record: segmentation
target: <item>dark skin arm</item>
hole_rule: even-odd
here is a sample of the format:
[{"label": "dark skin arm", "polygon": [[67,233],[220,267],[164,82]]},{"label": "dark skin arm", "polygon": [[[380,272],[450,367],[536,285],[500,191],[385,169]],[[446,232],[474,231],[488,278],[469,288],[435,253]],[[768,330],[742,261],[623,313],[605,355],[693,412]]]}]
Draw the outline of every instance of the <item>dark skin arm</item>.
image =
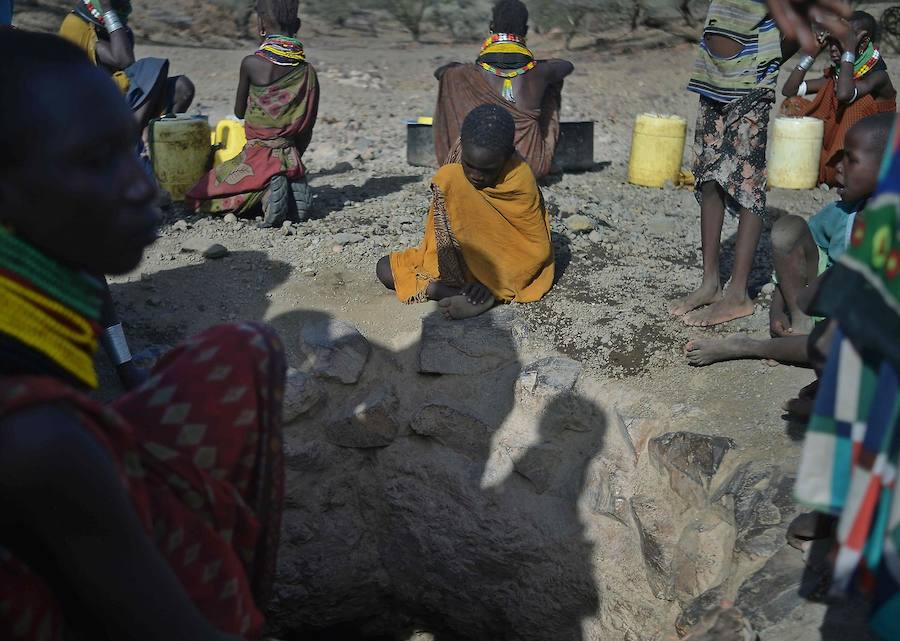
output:
[{"label": "dark skin arm", "polygon": [[241,65],[238,87],[235,100],[234,113],[238,118],[244,118],[246,111],[250,85],[250,72],[255,63],[253,59],[259,57],[252,55],[244,58]]},{"label": "dark skin arm", "polygon": [[574,71],[574,65],[569,61],[561,59],[549,59],[540,61],[536,68],[544,75],[545,80],[548,85],[552,85],[561,82]]},{"label": "dark skin arm", "polygon": [[67,586],[77,594],[92,618],[115,638],[125,641],[240,641],[215,630],[192,604],[176,576],[145,533],[106,450],[62,407],[40,406],[11,415],[0,422],[0,505],[3,509],[3,529],[18,531],[57,567]]},{"label": "dark skin arm", "polygon": [[462,63],[456,62],[451,62],[440,67],[434,72],[434,76],[436,80],[440,81],[446,71],[451,68],[458,66],[461,66]]},{"label": "dark skin arm", "polygon": [[[125,391],[133,389],[146,380],[146,372],[138,368],[133,361],[129,361],[115,366],[118,376]],[[101,276],[104,288],[102,297],[101,324],[104,329],[120,323],[107,281]],[[103,346],[112,363],[116,361],[104,337]]]},{"label": "dark skin arm", "polygon": [[115,71],[121,71],[133,64],[135,60],[133,42],[128,29],[124,28],[115,31],[108,35],[108,40],[103,38],[97,39],[96,52],[97,61],[104,66]]},{"label": "dark skin arm", "polygon": [[849,18],[852,13],[852,8],[849,3],[844,0],[767,0],[767,4],[785,39],[796,40],[802,49],[810,55],[815,55],[820,49],[819,42],[811,26],[812,22],[818,23],[830,31],[825,23],[831,18]]}]

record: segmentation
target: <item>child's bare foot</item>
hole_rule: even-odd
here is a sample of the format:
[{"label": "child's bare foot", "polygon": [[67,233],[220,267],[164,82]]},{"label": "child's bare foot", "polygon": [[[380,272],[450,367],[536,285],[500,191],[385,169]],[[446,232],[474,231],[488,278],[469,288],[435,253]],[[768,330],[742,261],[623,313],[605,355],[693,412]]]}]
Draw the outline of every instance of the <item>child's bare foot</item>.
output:
[{"label": "child's bare foot", "polygon": [[781,408],[787,413],[799,421],[806,422],[809,420],[812,414],[815,402],[814,398],[807,398],[800,396],[784,402]]},{"label": "child's bare foot", "polygon": [[754,348],[755,341],[743,334],[736,334],[725,339],[709,340],[693,340],[687,343],[684,348],[684,353],[691,365],[700,367],[723,361],[745,358],[755,358]]},{"label": "child's bare foot", "polygon": [[683,321],[687,326],[707,327],[727,322],[754,314],[754,303],[746,298],[740,301],[732,301],[726,297],[719,300],[702,309],[698,309],[684,316]]},{"label": "child's bare foot", "polygon": [[720,286],[713,287],[702,284],[699,288],[693,292],[682,298],[674,301],[669,305],[669,313],[674,316],[681,316],[698,308],[714,303],[720,299],[722,292]]},{"label": "child's bare foot", "polygon": [[770,310],[770,335],[773,337],[785,337],[791,335],[790,329],[791,325],[789,317],[785,312]]},{"label": "child's bare foot", "polygon": [[808,335],[812,330],[815,324],[813,318],[800,312],[792,313],[790,328],[790,335],[798,336],[803,335]]},{"label": "child's bare foot", "polygon": [[458,320],[473,317],[481,314],[488,310],[494,305],[495,301],[492,296],[487,300],[480,304],[476,304],[470,303],[467,296],[461,294],[445,298],[439,301],[438,304],[445,318]]}]

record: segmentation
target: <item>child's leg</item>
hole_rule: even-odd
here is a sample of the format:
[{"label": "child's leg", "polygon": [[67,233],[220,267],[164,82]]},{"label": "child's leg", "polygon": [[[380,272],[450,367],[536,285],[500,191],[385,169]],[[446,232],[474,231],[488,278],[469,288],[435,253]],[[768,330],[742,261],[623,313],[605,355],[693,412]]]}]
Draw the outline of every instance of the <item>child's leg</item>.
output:
[{"label": "child's leg", "polygon": [[167,111],[170,107],[173,113],[186,113],[193,101],[195,94],[195,86],[187,76],[180,75],[168,79],[167,86],[167,93],[171,94],[167,96],[166,107]]},{"label": "child's leg", "polygon": [[376,275],[380,282],[388,289],[395,290],[395,284],[390,262],[390,256],[383,256],[378,262],[376,266]]},{"label": "child's leg", "polygon": [[808,334],[813,324],[812,319],[801,310],[798,304],[798,293],[816,278],[818,269],[818,249],[805,220],[795,215],[782,216],[772,227],[772,245],[775,268],[784,302],[791,318],[791,324],[787,329],[793,334]]},{"label": "child's leg", "polygon": [[726,322],[752,314],[754,309],[753,303],[749,298],[747,289],[749,276],[763,225],[761,218],[746,209],[741,209],[736,241],[734,265],[729,285],[722,298],[703,309],[697,310],[683,317],[685,324],[693,326],[710,326]]},{"label": "child's leg", "polygon": [[806,365],[809,361],[806,336],[779,337],[760,340],[751,338],[743,334],[737,334],[725,339],[709,340],[694,340],[687,343],[684,350],[690,364],[697,366],[703,366],[722,361],[741,359],[769,359],[784,363]]},{"label": "child's leg", "polygon": [[720,298],[721,290],[719,279],[719,262],[721,233],[724,220],[725,208],[724,192],[718,184],[709,180],[701,186],[701,242],[703,262],[703,278],[699,288],[685,297],[673,302],[669,309],[672,315],[681,316],[697,308],[712,303]]}]

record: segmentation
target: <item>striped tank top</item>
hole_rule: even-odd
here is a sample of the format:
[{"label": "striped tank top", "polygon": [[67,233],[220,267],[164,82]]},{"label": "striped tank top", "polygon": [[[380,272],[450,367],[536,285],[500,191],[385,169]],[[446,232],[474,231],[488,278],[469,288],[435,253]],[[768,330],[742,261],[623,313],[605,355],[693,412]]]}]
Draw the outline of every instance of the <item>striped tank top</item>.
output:
[{"label": "striped tank top", "polygon": [[[707,21],[689,84],[688,90],[719,102],[729,103],[744,96],[760,86],[775,89],[778,71],[782,63],[781,35],[775,21],[769,13],[765,0],[713,0],[708,13]],[[706,43],[706,36],[721,36],[737,42],[742,48],[737,55],[727,58],[715,56],[709,50]]]}]

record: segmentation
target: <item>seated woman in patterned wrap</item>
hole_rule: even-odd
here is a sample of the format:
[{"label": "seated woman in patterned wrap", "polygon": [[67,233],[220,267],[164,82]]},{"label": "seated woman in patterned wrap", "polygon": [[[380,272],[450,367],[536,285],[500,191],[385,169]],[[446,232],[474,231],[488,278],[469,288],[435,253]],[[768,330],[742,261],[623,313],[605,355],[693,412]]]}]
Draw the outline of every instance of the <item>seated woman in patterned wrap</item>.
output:
[{"label": "seated woman in patterned wrap", "polygon": [[211,170],[188,192],[187,198],[197,209],[208,212],[245,214],[261,203],[264,217],[261,227],[279,227],[286,220],[303,220],[310,215],[312,199],[301,158],[311,139],[318,111],[319,87],[315,69],[306,61],[302,44],[295,37],[301,25],[298,15],[298,0],[257,0],[260,35],[264,40],[257,51],[242,61],[235,105],[235,116],[244,118],[247,142],[241,154]]},{"label": "seated woman in patterned wrap", "polygon": [[[0,86],[9,89],[8,99],[0,102],[0,137],[15,151],[0,158],[0,538],[0,640],[41,641],[80,639],[130,641],[233,641],[258,638],[263,630],[262,608],[271,584],[280,525],[282,482],[280,427],[284,373],[283,351],[273,331],[250,322],[209,329],[166,354],[143,385],[104,407],[84,392],[98,384],[93,364],[101,302],[100,282],[87,274],[120,274],[133,270],[156,235],[155,188],[133,151],[139,130],[109,75],[95,68],[79,50],[59,37],[8,30],[0,40]],[[79,127],[72,127],[72,114],[78,114]]]},{"label": "seated woman in patterned wrap", "polygon": [[532,172],[514,149],[515,124],[507,111],[495,105],[481,105],[467,115],[462,126],[461,162],[444,165],[435,175],[432,182],[433,196],[422,243],[418,247],[394,253],[381,259],[377,266],[377,276],[403,303],[437,300],[445,316],[456,319],[477,315],[487,310],[497,301],[533,302],[542,298],[552,286],[554,277],[554,257],[550,234],[549,218]]},{"label": "seated woman in patterned wrap", "polygon": [[[858,122],[869,116],[881,113],[892,113],[896,111],[896,91],[889,76],[886,64],[877,45],[878,27],[875,17],[863,11],[855,11],[848,22],[836,22],[840,32],[821,35],[819,41],[822,47],[829,50],[831,61],[822,78],[805,80],[806,74],[816,58],[805,55],[784,86],[781,93],[787,97],[781,108],[785,115],[814,117],[824,121],[823,149],[821,154],[819,182],[834,187],[838,186],[838,169],[847,133]],[[804,96],[814,94],[814,98],[808,101]]]},{"label": "seated woman in patterned wrap", "polygon": [[108,71],[124,95],[142,130],[148,126],[150,120],[166,113],[182,113],[187,111],[193,101],[195,89],[191,81],[184,75],[168,77],[169,60],[150,57],[136,60],[134,50],[134,37],[128,22],[132,9],[130,0],[94,0],[77,0],[74,10],[68,14],[61,24],[59,35],[81,48],[92,62]]}]

